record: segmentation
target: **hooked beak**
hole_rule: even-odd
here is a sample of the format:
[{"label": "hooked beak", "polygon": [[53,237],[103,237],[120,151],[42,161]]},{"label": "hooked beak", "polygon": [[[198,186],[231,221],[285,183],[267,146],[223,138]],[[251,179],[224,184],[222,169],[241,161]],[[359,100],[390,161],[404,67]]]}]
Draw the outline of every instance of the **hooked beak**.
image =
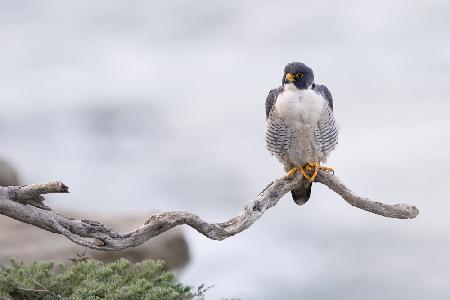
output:
[{"label": "hooked beak", "polygon": [[295,76],[293,74],[289,73],[287,73],[285,78],[287,82],[291,83],[295,81]]}]

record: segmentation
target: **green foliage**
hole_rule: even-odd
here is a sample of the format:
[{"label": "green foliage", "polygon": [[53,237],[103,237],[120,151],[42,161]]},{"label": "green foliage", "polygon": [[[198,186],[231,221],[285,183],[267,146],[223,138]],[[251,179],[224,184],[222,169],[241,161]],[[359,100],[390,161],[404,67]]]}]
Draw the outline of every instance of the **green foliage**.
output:
[{"label": "green foliage", "polygon": [[47,262],[35,262],[30,267],[19,261],[12,259],[11,264],[0,269],[0,299],[34,299],[45,300],[64,299],[83,300],[106,299],[110,300],[135,299],[157,300],[164,299],[181,299],[189,296],[190,287],[185,286],[177,282],[171,273],[164,271],[164,262],[148,260],[134,264],[122,258],[113,263],[107,264],[94,260],[88,260],[76,261],[66,266],[60,266],[61,270],[55,273],[53,263]]}]

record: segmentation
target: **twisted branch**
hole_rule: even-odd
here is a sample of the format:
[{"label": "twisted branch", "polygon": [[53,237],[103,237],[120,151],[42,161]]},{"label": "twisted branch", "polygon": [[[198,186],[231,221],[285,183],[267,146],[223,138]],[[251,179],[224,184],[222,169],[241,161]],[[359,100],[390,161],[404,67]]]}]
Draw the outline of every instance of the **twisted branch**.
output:
[{"label": "twisted branch", "polygon": [[[44,199],[43,194],[52,193],[67,193],[69,188],[60,182],[54,182],[24,186],[0,187],[0,214],[7,216],[22,222],[27,223],[51,232],[61,234],[77,244],[94,249],[103,250],[119,250],[140,245],[152,238],[176,226],[185,224],[190,226],[208,238],[215,240],[223,240],[247,229],[264,214],[266,210],[276,205],[283,195],[300,185],[305,184],[305,180],[301,174],[297,174],[292,179],[283,177],[272,182],[254,199],[249,201],[237,216],[223,223],[209,223],[198,216],[189,212],[173,211],[152,214],[142,227],[127,233],[119,233],[107,226],[95,221],[69,218],[54,212],[47,206],[43,204]],[[386,217],[404,219],[415,218],[419,212],[416,207],[406,204],[390,205],[372,201],[358,196],[349,189],[335,176],[320,170],[315,180],[325,185],[338,194],[347,202],[353,206]]]}]

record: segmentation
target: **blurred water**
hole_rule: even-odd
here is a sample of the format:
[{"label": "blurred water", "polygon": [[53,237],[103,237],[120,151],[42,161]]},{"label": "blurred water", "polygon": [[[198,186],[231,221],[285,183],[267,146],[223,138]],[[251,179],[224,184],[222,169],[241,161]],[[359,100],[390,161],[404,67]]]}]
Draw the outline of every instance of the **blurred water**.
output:
[{"label": "blurred water", "polygon": [[71,194],[51,198],[51,205],[67,208],[84,208],[100,212],[141,211],[180,209],[192,211],[211,221],[222,221],[234,215],[271,180],[282,175],[282,168],[264,149],[264,103],[268,90],[279,85],[284,64],[299,59],[315,69],[317,82],[326,84],[334,94],[336,115],[341,127],[339,146],[328,161],[346,183],[361,194],[390,203],[405,202],[416,204],[422,212],[417,220],[390,220],[349,207],[336,195],[319,185],[314,186],[312,200],[304,207],[296,207],[288,196],[246,232],[221,242],[212,241],[187,228],[194,258],[192,264],[182,275],[182,280],[193,285],[215,285],[206,298],[237,297],[253,299],[448,299],[450,272],[449,200],[447,195],[450,139],[448,128],[450,57],[450,3],[446,1],[267,1],[226,1],[221,2],[147,1],[0,1],[0,132],[2,139],[0,154],[16,164],[27,183],[58,179],[71,186]]}]

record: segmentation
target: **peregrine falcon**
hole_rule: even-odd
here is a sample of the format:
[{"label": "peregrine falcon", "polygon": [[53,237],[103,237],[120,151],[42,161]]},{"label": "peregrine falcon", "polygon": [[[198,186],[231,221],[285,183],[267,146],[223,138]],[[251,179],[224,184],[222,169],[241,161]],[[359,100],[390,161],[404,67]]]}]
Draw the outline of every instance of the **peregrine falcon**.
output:
[{"label": "peregrine falcon", "polygon": [[333,172],[331,168],[320,166],[320,162],[325,162],[330,152],[335,149],[338,141],[338,132],[333,113],[333,100],[330,92],[325,85],[318,85],[314,83],[314,75],[312,69],[300,62],[294,62],[286,65],[281,86],[270,91],[266,100],[266,119],[267,123],[266,138],[266,145],[269,152],[273,155],[283,164],[288,177],[293,177],[298,170],[309,181],[307,185],[292,190],[292,195],[295,202],[300,205],[306,203],[310,196],[312,183],[317,175],[319,169]]}]

